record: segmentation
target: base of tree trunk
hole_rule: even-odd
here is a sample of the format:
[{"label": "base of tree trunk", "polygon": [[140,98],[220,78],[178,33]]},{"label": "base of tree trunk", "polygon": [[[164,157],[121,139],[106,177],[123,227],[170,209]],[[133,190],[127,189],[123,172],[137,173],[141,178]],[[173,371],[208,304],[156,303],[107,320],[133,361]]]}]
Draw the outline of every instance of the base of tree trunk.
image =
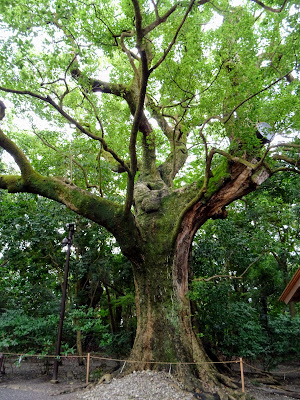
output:
[{"label": "base of tree trunk", "polygon": [[132,362],[131,363],[130,358],[125,367],[120,368],[123,376],[130,374],[134,371],[148,370],[163,371],[171,375],[180,383],[180,387],[193,394],[195,399],[208,400],[256,400],[253,396],[247,393],[243,393],[233,381],[228,376],[220,374],[217,371],[209,384],[207,379],[203,382],[195,376],[199,369],[194,365],[166,365],[148,364],[148,366],[142,363]]}]

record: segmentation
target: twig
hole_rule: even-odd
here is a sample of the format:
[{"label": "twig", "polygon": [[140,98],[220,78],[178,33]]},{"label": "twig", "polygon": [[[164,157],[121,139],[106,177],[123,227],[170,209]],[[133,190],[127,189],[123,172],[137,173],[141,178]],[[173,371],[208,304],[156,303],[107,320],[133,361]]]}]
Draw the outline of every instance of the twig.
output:
[{"label": "twig", "polygon": [[231,275],[215,275],[208,278],[195,278],[194,281],[203,281],[207,282],[214,279],[221,278],[240,279],[242,279],[244,275],[245,275],[252,265],[259,261],[266,253],[268,253],[269,252],[265,251],[251,263],[248,266],[241,275],[237,276]]},{"label": "twig", "polygon": [[267,86],[259,91],[258,91],[247,98],[237,105],[230,113],[226,119],[226,120],[223,121],[224,124],[226,124],[237,109],[239,108],[245,103],[254,97],[265,91],[269,89],[277,83],[289,75],[293,70],[292,70],[287,73],[279,78],[278,79]]},{"label": "twig", "polygon": [[70,159],[70,162],[72,165],[73,161],[81,170],[84,176],[85,183],[87,188],[95,188],[99,189],[97,185],[90,185],[88,181],[87,174],[83,166],[69,154],[67,154],[63,152],[53,145],[48,142],[34,129],[33,129],[35,134],[45,145],[58,153],[64,157]]},{"label": "twig", "polygon": [[[159,67],[161,64],[165,59],[171,50],[175,43],[180,31],[186,20],[195,2],[195,0],[191,0],[190,4],[173,38],[167,49],[164,52],[163,56],[157,62],[149,71],[150,75],[157,67]],[[209,0],[203,0],[205,1],[201,2],[203,4],[207,2]]]}]

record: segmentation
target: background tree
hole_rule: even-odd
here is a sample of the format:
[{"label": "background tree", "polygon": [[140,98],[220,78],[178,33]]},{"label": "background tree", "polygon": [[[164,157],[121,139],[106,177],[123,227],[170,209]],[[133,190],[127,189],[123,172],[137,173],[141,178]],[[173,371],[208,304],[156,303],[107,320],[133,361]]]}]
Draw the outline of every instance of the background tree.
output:
[{"label": "background tree", "polygon": [[[287,170],[298,173],[297,160],[299,144],[292,141],[299,126],[299,83],[296,78],[299,47],[298,6],[287,0],[271,6],[256,0],[237,6],[226,0],[220,0],[213,4],[206,0],[185,2],[130,1],[89,3],[74,1],[7,1],[0,5],[3,37],[1,52],[1,92],[13,103],[15,119],[10,118],[8,108],[0,133],[0,146],[13,156],[20,170],[19,174],[4,173],[0,177],[0,188],[13,192],[36,193],[66,205],[70,209],[104,227],[114,235],[123,253],[132,262],[136,292],[137,331],[131,357],[140,362],[132,368],[149,368],[149,361],[184,362],[197,361],[197,366],[178,365],[177,371],[189,386],[201,385],[211,392],[217,391],[220,377],[211,365],[203,364],[207,359],[200,342],[192,330],[190,303],[188,298],[189,252],[195,232],[210,218],[225,218],[227,205],[253,191],[265,180],[276,172]],[[292,142],[270,146],[256,137],[257,123],[263,121],[269,124],[268,137],[272,130],[286,135]]]}]

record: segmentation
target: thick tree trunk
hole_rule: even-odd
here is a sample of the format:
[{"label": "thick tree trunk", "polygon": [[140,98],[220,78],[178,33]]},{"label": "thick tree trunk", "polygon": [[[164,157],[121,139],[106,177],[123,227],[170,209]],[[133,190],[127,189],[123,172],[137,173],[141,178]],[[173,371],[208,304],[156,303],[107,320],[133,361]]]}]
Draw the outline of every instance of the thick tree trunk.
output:
[{"label": "thick tree trunk", "polygon": [[225,206],[253,190],[256,184],[251,178],[253,171],[243,165],[231,166],[230,178],[221,180],[211,194],[197,202],[192,202],[180,219],[180,223],[178,227],[178,218],[181,211],[195,195],[189,198],[182,192],[175,193],[156,182],[150,184],[138,183],[135,189],[136,221],[142,242],[141,251],[137,258],[131,254],[133,264],[136,294],[137,332],[129,363],[131,369],[163,369],[174,372],[188,389],[201,388],[203,399],[223,399],[240,398],[238,392],[233,396],[223,384],[230,385],[230,381],[219,374],[207,356],[199,339],[193,330],[191,318],[191,308],[188,296],[189,266],[189,253],[195,232],[210,218],[226,218]]},{"label": "thick tree trunk", "polygon": [[[131,355],[131,361],[139,361],[131,364],[133,369],[162,369],[176,373],[189,389],[199,386],[199,377],[203,388],[215,386],[214,391],[217,390],[216,372],[209,361],[201,344],[192,329],[190,304],[187,296],[179,292],[174,273],[178,269],[173,267],[177,257],[173,253],[173,261],[171,255],[157,255],[150,265],[146,264],[140,268],[135,268],[134,274],[136,290],[137,330],[133,349]],[[193,364],[195,362],[200,364]]]},{"label": "thick tree trunk", "polygon": [[182,382],[187,390],[199,390],[203,399],[220,399],[224,400],[240,398],[250,398],[236,390],[228,389],[236,387],[228,378],[220,374],[207,356],[200,340],[193,331],[191,309],[187,291],[187,282],[181,273],[182,264],[178,264],[182,259],[182,252],[188,255],[189,243],[180,247],[180,254],[174,251],[161,254],[157,253],[148,258],[149,262],[141,266],[134,266],[134,273],[136,292],[136,309],[138,325],[134,344],[128,365],[129,370],[150,369],[164,370],[173,374]]}]

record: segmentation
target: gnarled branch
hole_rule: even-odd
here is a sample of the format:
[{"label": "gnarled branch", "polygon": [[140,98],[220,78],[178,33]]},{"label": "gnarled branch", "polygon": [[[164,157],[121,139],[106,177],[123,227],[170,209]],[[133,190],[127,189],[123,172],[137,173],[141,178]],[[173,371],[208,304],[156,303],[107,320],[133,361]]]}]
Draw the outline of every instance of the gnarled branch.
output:
[{"label": "gnarled branch", "polygon": [[1,147],[9,153],[14,159],[16,163],[20,169],[22,177],[24,180],[28,179],[31,175],[35,173],[35,172],[25,154],[17,147],[15,143],[8,138],[0,128],[0,147]]}]

